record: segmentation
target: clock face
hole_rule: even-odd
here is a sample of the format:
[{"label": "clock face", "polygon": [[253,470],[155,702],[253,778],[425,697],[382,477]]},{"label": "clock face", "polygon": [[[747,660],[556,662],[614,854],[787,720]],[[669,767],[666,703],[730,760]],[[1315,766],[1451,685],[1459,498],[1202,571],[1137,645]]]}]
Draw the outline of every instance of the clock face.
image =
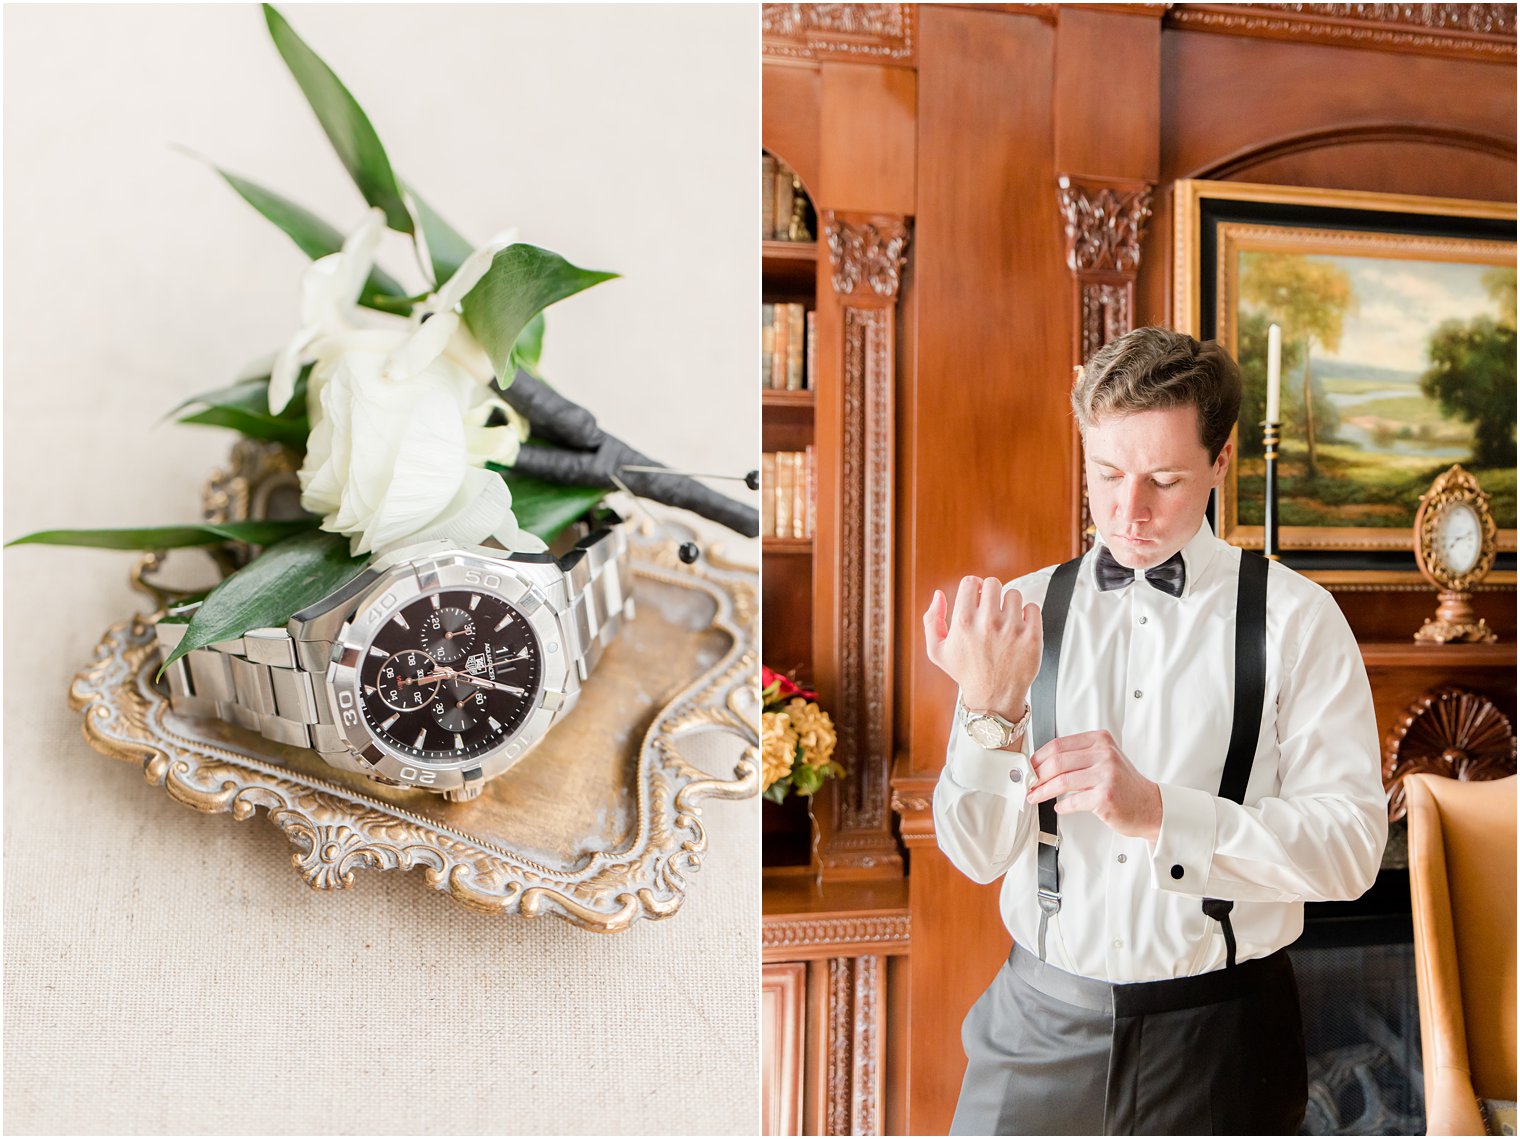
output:
[{"label": "clock face", "polygon": [[375,635],[359,668],[362,714],[373,735],[417,764],[443,765],[480,756],[508,739],[531,714],[542,685],[542,652],[537,638],[527,619],[507,601],[486,591],[443,590],[418,598],[391,615]]},{"label": "clock face", "polygon": [[1476,566],[1482,554],[1482,526],[1477,512],[1470,504],[1459,501],[1451,501],[1442,509],[1436,521],[1433,548],[1448,573],[1455,577],[1468,573]]}]

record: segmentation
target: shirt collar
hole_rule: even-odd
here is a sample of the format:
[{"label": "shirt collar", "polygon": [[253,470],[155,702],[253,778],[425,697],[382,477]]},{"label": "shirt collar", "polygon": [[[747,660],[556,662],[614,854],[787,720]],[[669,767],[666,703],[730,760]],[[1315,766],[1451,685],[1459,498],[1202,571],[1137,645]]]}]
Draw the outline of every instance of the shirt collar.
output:
[{"label": "shirt collar", "polygon": [[[1186,571],[1183,592],[1179,600],[1185,599],[1193,592],[1195,585],[1212,562],[1217,553],[1220,543],[1214,534],[1205,515],[1200,521],[1199,528],[1181,551]],[[1093,581],[1096,585],[1096,556],[1093,556],[1089,570]],[[1105,545],[1100,536],[1095,543],[1094,550],[1100,545]],[[1143,577],[1143,571],[1135,570],[1136,579]]]}]

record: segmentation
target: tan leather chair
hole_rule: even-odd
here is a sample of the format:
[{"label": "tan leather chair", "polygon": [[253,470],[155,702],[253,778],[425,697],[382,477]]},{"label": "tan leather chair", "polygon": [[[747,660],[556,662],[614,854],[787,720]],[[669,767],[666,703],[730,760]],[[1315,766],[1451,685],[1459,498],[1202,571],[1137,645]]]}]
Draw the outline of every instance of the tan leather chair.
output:
[{"label": "tan leather chair", "polygon": [[1429,1135],[1483,1135],[1485,1129],[1476,1099],[1515,1100],[1516,1092],[1516,777],[1470,783],[1422,773],[1406,778],[1414,941],[1428,1131]]}]

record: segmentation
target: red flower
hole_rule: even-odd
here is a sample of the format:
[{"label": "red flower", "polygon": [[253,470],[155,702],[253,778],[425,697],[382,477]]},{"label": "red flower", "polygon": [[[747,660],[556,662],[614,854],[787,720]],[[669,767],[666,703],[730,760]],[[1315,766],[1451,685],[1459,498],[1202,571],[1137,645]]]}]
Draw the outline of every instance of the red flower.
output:
[{"label": "red flower", "polygon": [[788,700],[799,695],[806,700],[817,700],[817,693],[799,685],[786,675],[776,672],[762,665],[761,676],[762,697],[767,704]]}]

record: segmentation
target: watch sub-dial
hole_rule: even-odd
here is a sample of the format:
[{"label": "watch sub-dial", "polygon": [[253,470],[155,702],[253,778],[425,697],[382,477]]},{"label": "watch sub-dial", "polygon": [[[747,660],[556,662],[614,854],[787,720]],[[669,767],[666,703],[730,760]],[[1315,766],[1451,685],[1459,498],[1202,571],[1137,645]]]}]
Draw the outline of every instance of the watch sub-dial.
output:
[{"label": "watch sub-dial", "polygon": [[380,666],[376,688],[381,699],[388,707],[401,712],[410,712],[424,707],[434,699],[439,685],[437,680],[425,681],[420,679],[436,671],[436,664],[429,654],[416,650],[405,650],[393,654]]},{"label": "watch sub-dial", "polygon": [[451,677],[440,684],[432,709],[434,722],[446,730],[456,732],[466,732],[476,724],[476,713],[486,706],[487,696],[484,687]]},{"label": "watch sub-dial", "polygon": [[468,652],[475,639],[476,630],[473,618],[465,610],[454,607],[441,607],[431,613],[423,623],[420,635],[426,649],[438,662],[449,663],[462,659]]}]

